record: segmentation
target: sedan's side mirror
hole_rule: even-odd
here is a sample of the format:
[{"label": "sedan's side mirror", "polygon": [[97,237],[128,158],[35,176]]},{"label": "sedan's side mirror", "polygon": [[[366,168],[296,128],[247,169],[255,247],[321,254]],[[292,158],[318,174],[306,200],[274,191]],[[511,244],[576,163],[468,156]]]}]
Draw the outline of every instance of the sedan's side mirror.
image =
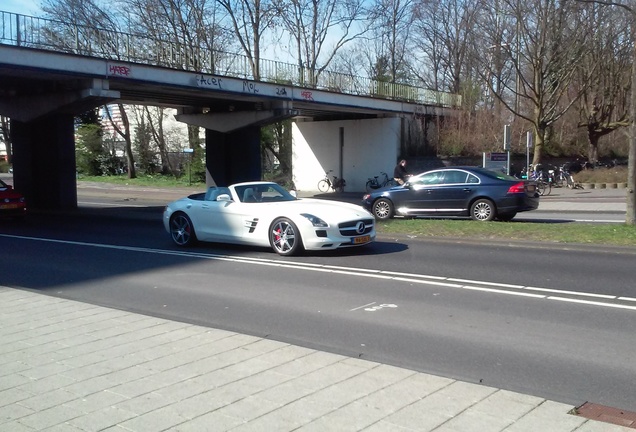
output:
[{"label": "sedan's side mirror", "polygon": [[227,202],[232,201],[232,200],[229,194],[220,194],[216,199],[216,201],[225,201]]},{"label": "sedan's side mirror", "polygon": [[289,192],[292,196],[296,198],[297,196],[297,192],[294,190],[290,190]]}]

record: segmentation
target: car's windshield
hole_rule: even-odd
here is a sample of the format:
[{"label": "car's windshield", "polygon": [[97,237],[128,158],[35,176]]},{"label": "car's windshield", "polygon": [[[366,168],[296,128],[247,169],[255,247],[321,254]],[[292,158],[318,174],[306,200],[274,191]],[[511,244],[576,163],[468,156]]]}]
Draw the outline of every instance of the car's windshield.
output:
[{"label": "car's windshield", "polygon": [[275,183],[258,183],[256,184],[247,184],[236,187],[236,191],[241,202],[251,203],[256,202],[273,202],[292,201],[297,199],[295,197],[281,186]]}]

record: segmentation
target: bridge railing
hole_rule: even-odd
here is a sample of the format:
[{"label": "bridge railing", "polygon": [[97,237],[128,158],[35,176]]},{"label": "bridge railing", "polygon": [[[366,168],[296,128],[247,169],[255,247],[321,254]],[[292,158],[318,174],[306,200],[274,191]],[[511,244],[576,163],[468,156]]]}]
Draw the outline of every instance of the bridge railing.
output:
[{"label": "bridge railing", "polygon": [[162,39],[152,38],[138,34],[134,34],[0,11],[0,43],[30,48],[35,48],[115,60],[186,70],[206,74],[213,74],[269,82],[276,82],[342,93],[446,107],[458,107],[461,103],[461,96],[408,85],[374,80],[369,78],[325,70],[319,72],[299,65],[264,59],[259,60],[257,76],[248,56]]}]

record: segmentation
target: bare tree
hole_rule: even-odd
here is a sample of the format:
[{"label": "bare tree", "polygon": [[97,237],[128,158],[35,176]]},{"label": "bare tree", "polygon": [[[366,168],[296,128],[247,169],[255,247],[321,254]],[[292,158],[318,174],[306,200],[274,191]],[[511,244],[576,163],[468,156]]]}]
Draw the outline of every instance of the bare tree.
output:
[{"label": "bare tree", "polygon": [[43,0],[41,7],[47,17],[69,23],[98,28],[117,29],[118,25],[116,20],[116,16],[111,9],[98,0]]},{"label": "bare tree", "polygon": [[[88,48],[99,41],[109,47],[109,52],[117,54],[116,39],[110,37],[110,30],[117,31],[119,27],[117,15],[110,6],[106,7],[94,0],[44,0],[42,8],[49,17],[61,21],[74,23],[78,25],[78,35],[83,34],[86,39],[86,44]],[[105,110],[115,130],[125,141],[125,151],[129,178],[136,178],[132,147],[130,127],[123,105],[119,103],[124,129],[120,128],[113,120],[109,109]],[[68,41],[62,37],[57,39],[62,46],[74,44],[77,39]],[[95,37],[98,32],[100,37]],[[50,29],[53,33],[55,29]]]},{"label": "bare tree", "polygon": [[373,78],[380,81],[386,80],[392,82],[407,82],[410,68],[408,59],[410,58],[408,46],[413,18],[413,12],[417,0],[376,0],[371,13],[371,18],[373,22],[371,39],[374,45],[375,63]]},{"label": "bare tree", "polygon": [[6,150],[7,154],[7,162],[12,165],[12,145],[10,133],[10,121],[9,117],[0,116],[0,139],[5,145]]},{"label": "bare tree", "polygon": [[[483,10],[487,14],[495,15],[500,14],[514,17],[516,21],[515,34],[504,33],[504,39],[494,39],[492,46],[505,64],[513,71],[516,79],[498,81],[496,86],[490,77],[501,72],[500,68],[502,63],[493,62],[489,56],[483,56],[481,74],[489,89],[508,111],[531,124],[534,132],[534,149],[533,164],[540,163],[549,129],[558,119],[562,117],[579,98],[589,81],[589,76],[579,80],[579,86],[573,91],[573,83],[581,64],[589,49],[590,30],[584,8],[577,3],[566,0],[501,0],[499,10]],[[491,4],[485,1],[484,9]]]},{"label": "bare tree", "polygon": [[[53,19],[43,31],[47,32],[51,42],[61,50],[73,52],[80,50],[90,53],[98,50],[107,53],[113,57],[117,57],[119,42],[116,33],[119,29],[119,23],[117,19],[117,10],[99,0],[43,0],[41,7],[46,17]],[[68,23],[75,24],[69,27]]]},{"label": "bare tree", "polygon": [[226,11],[231,22],[234,34],[244,53],[247,57],[252,70],[253,79],[260,80],[261,44],[264,36],[268,29],[273,28],[274,22],[276,15],[275,10],[272,4],[269,0],[216,0]]},{"label": "bare tree", "polygon": [[416,6],[414,20],[414,30],[415,54],[421,57],[419,64],[414,67],[413,72],[424,85],[437,91],[447,91],[458,94],[462,92],[463,79],[468,77],[471,69],[469,62],[471,61],[470,51],[473,44],[478,7],[477,0],[419,0]]},{"label": "bare tree", "polygon": [[577,0],[583,3],[596,3],[607,6],[617,7],[628,14],[630,22],[630,41],[632,49],[632,59],[629,118],[631,123],[629,139],[627,201],[626,212],[626,224],[631,225],[636,225],[636,122],[634,121],[636,118],[636,3],[632,0],[619,1],[587,0]]},{"label": "bare tree", "polygon": [[350,42],[362,37],[369,29],[361,23],[367,16],[363,0],[275,0],[276,10],[282,21],[284,27],[289,33],[294,42],[296,59],[302,72],[307,70],[310,76],[302,80],[314,85],[321,73],[326,70],[341,49]]},{"label": "bare tree", "polygon": [[591,42],[591,49],[586,58],[581,72],[584,80],[586,75],[591,74],[592,78],[590,85],[585,87],[583,95],[578,104],[580,119],[578,126],[586,129],[588,140],[588,160],[595,163],[598,159],[598,147],[600,138],[620,128],[624,128],[630,126],[629,111],[630,73],[632,60],[631,45],[629,41],[629,15],[625,15],[622,10],[604,7],[598,4],[589,4],[589,14],[594,32],[594,37]]},{"label": "bare tree", "polygon": [[128,178],[132,179],[137,177],[136,173],[135,162],[132,149],[132,143],[129,119],[123,103],[117,103],[122,122],[124,127],[122,129],[120,126],[113,118],[111,110],[106,105],[103,110],[107,113],[108,121],[118,135],[123,138],[125,145],[125,152],[127,164],[127,174]]},{"label": "bare tree", "polygon": [[176,174],[176,167],[174,166],[169,154],[170,152],[164,131],[164,124],[163,119],[164,115],[163,108],[158,108],[151,110],[148,106],[144,106],[143,108],[145,119],[145,123],[155,144],[158,149],[161,161],[162,171],[164,174],[168,173],[174,175]]},{"label": "bare tree", "polygon": [[[231,46],[229,34],[219,23],[224,18],[215,0],[120,0],[120,7],[129,28],[134,29],[134,33],[139,33],[155,41],[164,41],[169,44],[172,56],[161,56],[166,66],[177,68],[193,68],[199,71],[209,58],[214,58],[218,54],[217,50]],[[152,49],[160,50],[164,48],[159,46]],[[211,64],[213,70],[216,65]]]}]

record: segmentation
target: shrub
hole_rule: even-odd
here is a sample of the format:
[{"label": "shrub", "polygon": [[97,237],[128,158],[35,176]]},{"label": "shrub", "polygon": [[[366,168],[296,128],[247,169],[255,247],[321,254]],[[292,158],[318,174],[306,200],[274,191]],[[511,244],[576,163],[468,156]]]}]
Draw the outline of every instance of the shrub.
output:
[{"label": "shrub", "polygon": [[579,183],[622,183],[627,182],[627,166],[617,166],[609,168],[602,167],[598,167],[594,169],[586,169],[574,175],[575,181]]}]

